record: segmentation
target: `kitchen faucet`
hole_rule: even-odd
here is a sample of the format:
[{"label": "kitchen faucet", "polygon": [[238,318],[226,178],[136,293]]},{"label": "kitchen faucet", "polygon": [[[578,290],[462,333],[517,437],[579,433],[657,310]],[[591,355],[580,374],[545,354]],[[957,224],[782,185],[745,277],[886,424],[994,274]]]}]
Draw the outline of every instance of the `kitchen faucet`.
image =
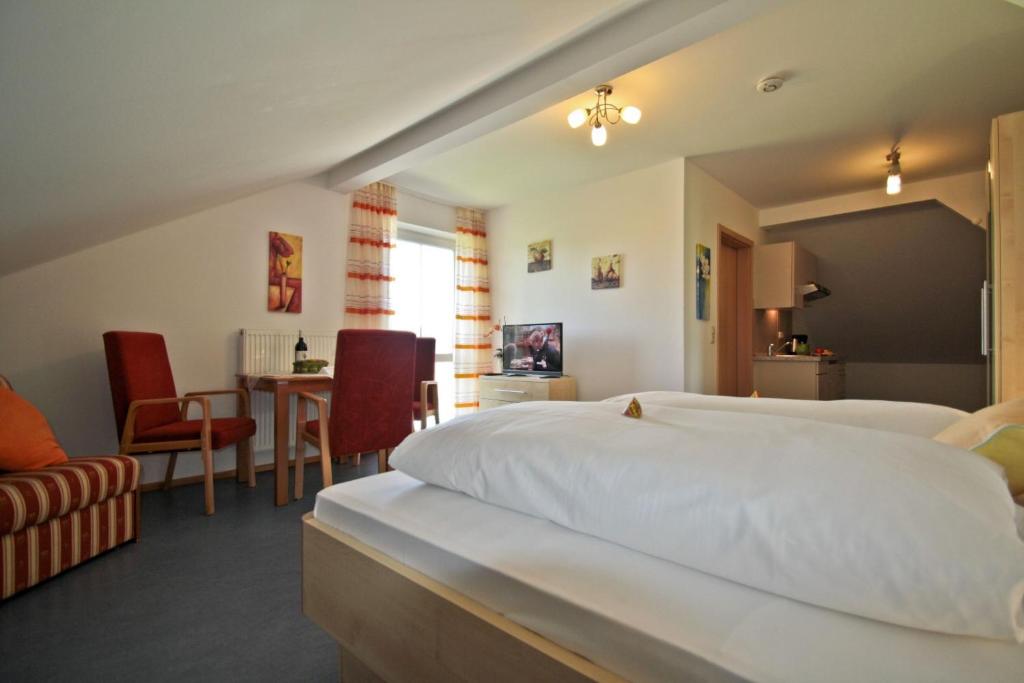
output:
[{"label": "kitchen faucet", "polygon": [[[783,350],[790,345],[792,353],[796,354],[796,348],[795,339],[792,338],[781,344],[779,351]],[[775,343],[768,343],[768,351],[767,356],[772,357],[776,355]]]}]

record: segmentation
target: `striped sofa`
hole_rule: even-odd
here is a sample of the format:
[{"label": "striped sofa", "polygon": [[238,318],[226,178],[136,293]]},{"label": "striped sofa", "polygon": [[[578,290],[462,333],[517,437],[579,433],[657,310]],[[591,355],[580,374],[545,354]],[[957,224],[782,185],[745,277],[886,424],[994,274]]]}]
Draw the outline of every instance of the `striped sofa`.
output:
[{"label": "striped sofa", "polygon": [[139,538],[139,464],[134,458],[122,456],[72,458],[68,462],[29,472],[0,474],[0,600],[5,599],[121,544]]}]

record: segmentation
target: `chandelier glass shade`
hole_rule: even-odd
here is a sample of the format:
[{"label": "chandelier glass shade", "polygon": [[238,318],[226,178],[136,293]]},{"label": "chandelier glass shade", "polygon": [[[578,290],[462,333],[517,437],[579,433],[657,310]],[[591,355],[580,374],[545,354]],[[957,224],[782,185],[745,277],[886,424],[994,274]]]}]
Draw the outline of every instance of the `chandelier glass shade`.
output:
[{"label": "chandelier glass shade", "polygon": [[901,177],[900,154],[898,146],[894,146],[886,159],[890,163],[888,171],[886,186],[886,193],[889,195],[895,195],[901,193]]}]

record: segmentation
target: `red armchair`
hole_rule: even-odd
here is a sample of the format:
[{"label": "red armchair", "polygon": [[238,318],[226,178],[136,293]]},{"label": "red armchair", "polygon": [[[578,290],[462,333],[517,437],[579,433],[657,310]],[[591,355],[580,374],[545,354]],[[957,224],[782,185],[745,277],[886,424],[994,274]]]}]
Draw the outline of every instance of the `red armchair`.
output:
[{"label": "red armchair", "polygon": [[435,351],[436,343],[434,338],[417,338],[416,343],[415,372],[413,387],[413,399],[412,404],[413,420],[420,420],[421,429],[425,429],[427,425],[427,417],[433,415],[435,424],[439,424],[437,384],[435,380]]},{"label": "red armchair", "polygon": [[[328,414],[326,400],[314,393],[298,393],[296,420],[296,441],[295,498],[301,498],[303,493],[303,467],[305,444],[309,443],[320,449],[324,488],[332,484],[331,453],[358,457],[362,452],[377,451],[379,472],[386,471],[388,454],[413,430],[409,415],[409,388],[413,381],[415,368],[416,336],[408,332],[372,330],[341,330],[338,334],[331,405],[326,427],[324,417]],[[310,400],[316,407],[316,420],[307,420],[307,404]]]},{"label": "red armchair", "polygon": [[[256,486],[250,438],[256,433],[256,422],[250,418],[248,392],[244,389],[232,389],[192,392],[178,398],[163,336],[151,333],[111,331],[103,335],[111,391],[121,454],[139,454],[170,453],[165,479],[165,488],[171,485],[178,452],[200,450],[203,459],[206,515],[214,515],[214,477],[212,451],[232,445],[236,446],[236,464],[240,476],[244,469],[249,487]],[[238,402],[237,417],[214,418],[211,413],[210,396],[235,393]],[[201,410],[201,419],[188,419],[190,404],[197,404]]]}]

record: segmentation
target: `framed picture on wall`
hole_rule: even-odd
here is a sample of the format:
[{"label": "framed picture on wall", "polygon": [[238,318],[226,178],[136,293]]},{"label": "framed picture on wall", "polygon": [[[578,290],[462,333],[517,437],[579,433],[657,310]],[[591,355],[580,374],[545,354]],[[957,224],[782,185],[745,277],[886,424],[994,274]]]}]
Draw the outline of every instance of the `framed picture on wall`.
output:
[{"label": "framed picture on wall", "polygon": [[696,316],[698,320],[710,321],[710,291],[711,269],[711,249],[699,243],[696,246]]},{"label": "framed picture on wall", "polygon": [[591,285],[592,290],[617,288],[621,287],[622,277],[622,255],[618,254],[592,258]]},{"label": "framed picture on wall", "polygon": [[303,237],[271,230],[269,234],[268,284],[268,311],[302,313],[302,259]]},{"label": "framed picture on wall", "polygon": [[548,271],[552,268],[552,240],[545,240],[528,245],[528,273]]}]

